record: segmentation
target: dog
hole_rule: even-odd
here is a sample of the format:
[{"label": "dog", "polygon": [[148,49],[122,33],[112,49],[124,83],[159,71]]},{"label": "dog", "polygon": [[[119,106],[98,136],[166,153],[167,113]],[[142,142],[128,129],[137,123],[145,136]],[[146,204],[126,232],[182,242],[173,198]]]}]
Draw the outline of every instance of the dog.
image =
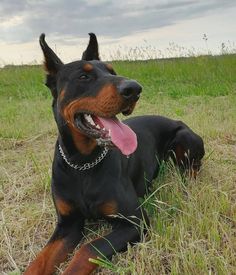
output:
[{"label": "dog", "polygon": [[122,122],[115,116],[121,113],[126,116],[132,113],[142,91],[141,85],[137,82],[118,75],[110,64],[100,61],[97,39],[94,33],[90,33],[90,39],[87,47],[82,56],[82,60],[64,64],[48,45],[45,40],[45,34],[41,35],[39,40],[45,59],[44,65],[46,72],[46,85],[51,91],[53,100],[52,107],[54,116],[58,129],[58,137],[56,143],[52,171],[52,195],[57,214],[57,224],[55,230],[47,244],[25,271],[24,275],[45,275],[52,274],[57,266],[66,259],[67,255],[72,252],[84,236],[84,224],[87,219],[106,219],[112,226],[112,230],[109,234],[82,245],[76,253],[63,273],[65,275],[77,274],[82,275],[89,274],[97,268],[96,259],[111,259],[114,254],[126,250],[128,243],[133,244],[139,241],[149,224],[148,216],[139,201],[140,197],[144,197],[151,185],[152,180],[157,176],[161,162],[171,158],[181,170],[189,170],[196,174],[199,170],[204,153],[204,146],[202,138],[191,130],[187,125],[182,122],[159,116],[152,115],[133,117]]}]

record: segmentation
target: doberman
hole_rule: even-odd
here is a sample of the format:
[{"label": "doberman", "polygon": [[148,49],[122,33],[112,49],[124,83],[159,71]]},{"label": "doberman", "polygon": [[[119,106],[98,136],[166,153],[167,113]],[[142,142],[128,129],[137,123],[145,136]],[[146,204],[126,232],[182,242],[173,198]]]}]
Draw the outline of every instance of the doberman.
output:
[{"label": "doberman", "polygon": [[58,218],[56,228],[48,243],[26,270],[24,275],[43,275],[52,274],[57,266],[66,259],[67,255],[73,251],[83,237],[85,219],[104,219],[112,224],[112,232],[81,246],[74,256],[63,274],[89,274],[95,270],[97,265],[92,259],[110,259],[116,252],[125,251],[128,243],[133,244],[139,241],[149,223],[147,215],[140,203],[139,198],[144,196],[152,181],[157,175],[160,166],[160,162],[172,158],[175,163],[185,169],[190,169],[195,172],[199,170],[204,152],[204,146],[201,138],[182,122],[155,115],[134,117],[121,122],[116,116],[117,114],[130,115],[139,99],[142,88],[137,82],[117,75],[111,65],[100,61],[96,34],[90,33],[90,39],[87,48],[83,54],[82,60],[64,64],[62,62],[45,41],[45,34],[41,35],[39,40],[45,58],[46,84],[51,91],[53,99],[52,108],[59,132],[55,147],[55,152],[52,170],[52,194]]}]

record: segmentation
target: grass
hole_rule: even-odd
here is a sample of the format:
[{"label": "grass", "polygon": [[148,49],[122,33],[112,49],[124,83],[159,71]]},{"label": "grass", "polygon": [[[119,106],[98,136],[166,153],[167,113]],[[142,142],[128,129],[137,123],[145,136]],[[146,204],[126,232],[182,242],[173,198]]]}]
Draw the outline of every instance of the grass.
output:
[{"label": "grass", "polygon": [[[182,179],[174,168],[169,164],[165,164],[159,178],[153,183],[158,191],[145,200],[145,207],[148,211],[151,222],[149,235],[145,241],[133,247],[129,247],[127,252],[116,255],[110,263],[102,263],[107,268],[101,268],[98,274],[236,274],[236,127],[236,55],[224,55],[218,57],[206,56],[155,61],[114,62],[113,66],[119,74],[138,80],[144,87],[143,94],[134,114],[159,114],[184,121],[204,138],[206,150],[202,171],[196,180]],[[56,128],[50,108],[51,104],[50,93],[43,84],[44,80],[42,68],[35,66],[8,67],[0,70],[0,124],[0,226],[1,230],[0,241],[0,274],[20,274],[47,241],[55,225],[55,214],[50,193],[50,184],[51,164],[55,140],[57,135]],[[103,234],[110,229],[105,225],[89,224],[86,236],[90,239]]]}]

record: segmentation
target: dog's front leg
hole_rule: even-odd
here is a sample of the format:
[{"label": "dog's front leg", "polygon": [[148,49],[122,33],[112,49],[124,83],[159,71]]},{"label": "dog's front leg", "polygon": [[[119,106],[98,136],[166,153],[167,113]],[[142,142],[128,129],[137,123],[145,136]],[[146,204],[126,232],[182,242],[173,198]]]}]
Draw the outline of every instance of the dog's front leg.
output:
[{"label": "dog's front leg", "polygon": [[26,270],[24,275],[48,275],[52,274],[57,266],[66,259],[68,253],[72,252],[83,236],[82,233],[84,225],[84,220],[81,218],[76,221],[72,218],[68,217],[64,217],[58,224],[51,238],[48,243]]},{"label": "dog's front leg", "polygon": [[125,251],[128,243],[134,243],[139,241],[142,233],[145,226],[148,222],[145,213],[143,213],[147,222],[143,222],[141,213],[140,212],[139,218],[131,217],[123,218],[126,220],[116,220],[116,223],[113,227],[113,231],[107,235],[84,245],[83,245],[75,255],[69,265],[64,272],[63,275],[86,275],[90,273],[97,268],[97,264],[91,261],[91,259],[99,259],[97,258],[106,259],[111,259],[112,255],[116,254],[116,252]]}]

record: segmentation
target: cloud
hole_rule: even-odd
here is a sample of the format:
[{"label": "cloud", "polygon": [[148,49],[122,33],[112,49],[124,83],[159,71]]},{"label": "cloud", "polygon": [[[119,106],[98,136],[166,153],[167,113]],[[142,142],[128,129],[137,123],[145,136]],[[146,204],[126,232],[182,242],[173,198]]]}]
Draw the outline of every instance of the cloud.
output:
[{"label": "cloud", "polygon": [[67,44],[74,43],[74,39],[83,37],[87,37],[87,33],[92,31],[99,35],[115,39],[152,28],[158,28],[174,24],[179,21],[200,17],[206,14],[218,12],[222,10],[236,5],[235,0],[216,0],[204,1],[180,0],[164,1],[164,0],[148,2],[144,0],[95,0],[91,1],[79,0],[44,0],[40,1],[34,0],[2,0],[0,8],[0,41],[11,43],[25,43],[37,39],[40,33],[44,32],[59,39]]}]

